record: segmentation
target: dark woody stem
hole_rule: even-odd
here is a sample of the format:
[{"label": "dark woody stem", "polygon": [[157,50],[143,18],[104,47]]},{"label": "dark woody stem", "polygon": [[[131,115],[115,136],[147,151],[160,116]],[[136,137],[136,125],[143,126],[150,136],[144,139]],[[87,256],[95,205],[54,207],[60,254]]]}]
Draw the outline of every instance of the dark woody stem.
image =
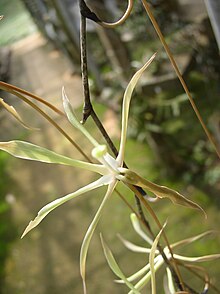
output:
[{"label": "dark woody stem", "polygon": [[[99,119],[94,110],[90,99],[90,95],[88,79],[87,57],[86,32],[86,17],[84,12],[85,4],[84,0],[79,0],[79,3],[81,15],[81,25],[80,36],[81,58],[82,82],[83,86],[84,98],[84,102],[82,123],[85,123],[89,116],[91,116],[100,131],[105,139],[108,145],[116,157],[118,152]],[[141,204],[141,198],[143,198],[143,194],[146,195],[143,189],[131,185],[133,192],[137,195],[136,200],[137,205],[142,222],[150,233],[152,237],[154,236],[149,223],[146,219],[143,212]],[[173,258],[173,264],[169,261],[163,251],[162,247],[159,245],[158,249],[163,257],[165,262],[169,267],[171,271],[177,286],[179,290],[184,290],[184,288],[180,274]],[[172,252],[167,239],[166,240],[169,248],[172,256]]]}]

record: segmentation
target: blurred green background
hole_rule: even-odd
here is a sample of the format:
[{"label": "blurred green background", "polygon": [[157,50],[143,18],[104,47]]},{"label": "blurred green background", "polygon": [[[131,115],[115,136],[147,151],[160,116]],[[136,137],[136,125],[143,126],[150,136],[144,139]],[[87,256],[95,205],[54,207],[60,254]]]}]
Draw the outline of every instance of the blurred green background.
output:
[{"label": "blurred green background", "polygon": [[[208,215],[207,221],[196,211],[172,205],[167,199],[152,205],[162,224],[168,219],[166,231],[171,243],[210,230],[219,230],[219,211],[220,169],[217,157],[206,137],[176,77],[149,21],[140,3],[135,3],[132,14],[125,24],[113,31],[99,29],[88,21],[88,53],[90,73],[89,77],[95,109],[118,147],[119,142],[121,103],[124,89],[131,76],[153,52],[158,51],[156,60],[143,76],[132,99],[129,127],[129,136],[126,147],[126,164],[149,180],[176,189],[203,207]],[[16,160],[0,151],[0,293],[43,293],[83,293],[79,271],[79,250],[86,230],[104,194],[104,189],[90,193],[54,211],[39,227],[22,241],[20,237],[25,227],[43,205],[59,196],[67,194],[94,179],[90,174],[66,167],[52,166]],[[0,0],[0,14],[5,16],[0,23],[0,61],[2,77],[7,77],[7,81],[40,95],[61,108],[60,89],[64,84],[81,120],[82,92],[80,74],[79,43],[79,18],[77,12],[77,1],[36,1]],[[156,16],[205,122],[219,145],[220,131],[220,117],[219,82],[220,66],[218,49],[205,8],[196,2],[184,7],[181,1],[162,1],[149,1]],[[131,253],[117,239],[117,233],[142,246],[147,245],[133,232],[129,217],[130,211],[117,196],[113,195],[112,200],[105,211],[92,242],[88,258],[88,293],[128,293],[126,287],[113,283],[115,278],[108,267],[101,248],[99,237],[101,231],[126,275],[133,273],[148,262],[148,256]],[[41,130],[37,132],[30,132],[23,129],[0,107],[0,141],[18,139],[30,141],[74,158],[81,157],[50,125],[19,101],[1,92],[1,96],[18,109],[24,118]],[[195,256],[219,253],[220,238],[219,233],[183,248],[180,252],[186,256]],[[87,1],[102,19],[117,19],[126,8],[126,2],[111,1]],[[203,264],[215,285],[219,288],[220,265],[218,261]],[[203,284],[189,272],[183,270],[183,275],[189,285],[201,293]],[[91,150],[87,141],[77,132],[67,129],[88,155]],[[100,141],[104,142],[90,118],[85,125]],[[120,184],[120,190],[135,207],[134,195]],[[162,282],[165,270],[158,271],[158,293],[164,293]],[[154,232],[159,231],[150,216],[146,213]],[[52,114],[62,127],[67,127],[62,119]],[[217,293],[211,289],[209,293]]]}]

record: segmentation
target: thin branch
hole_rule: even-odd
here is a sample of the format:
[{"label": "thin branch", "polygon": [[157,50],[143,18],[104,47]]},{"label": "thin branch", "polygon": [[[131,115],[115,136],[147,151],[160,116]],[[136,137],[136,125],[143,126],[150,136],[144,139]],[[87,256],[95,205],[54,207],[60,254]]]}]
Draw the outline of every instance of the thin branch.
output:
[{"label": "thin branch", "polygon": [[[87,55],[86,36],[86,18],[81,14],[81,20],[80,39],[81,59],[81,66],[82,78],[84,97],[84,101],[83,114],[82,123],[84,124],[89,116],[91,115],[92,110],[92,106],[90,98],[90,93],[89,89],[88,76],[87,59]],[[84,2],[81,0],[80,3]]]}]

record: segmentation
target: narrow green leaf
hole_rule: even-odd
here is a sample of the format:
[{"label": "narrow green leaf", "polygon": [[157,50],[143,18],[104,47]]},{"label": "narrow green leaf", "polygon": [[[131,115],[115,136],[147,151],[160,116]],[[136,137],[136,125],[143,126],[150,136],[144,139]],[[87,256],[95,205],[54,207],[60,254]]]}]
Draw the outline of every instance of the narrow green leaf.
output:
[{"label": "narrow green leaf", "polygon": [[149,256],[149,260],[151,273],[151,280],[152,294],[156,294],[156,285],[155,270],[154,265],[155,267],[155,256],[158,243],[161,235],[163,231],[165,226],[166,226],[166,222],[156,237],[152,245],[151,251]]},{"label": "narrow green leaf", "polygon": [[0,103],[14,118],[25,128],[31,130],[38,130],[40,129],[30,127],[23,121],[21,117],[18,113],[13,106],[11,106],[5,102],[1,97],[0,99]]},{"label": "narrow green leaf", "polygon": [[110,178],[109,176],[104,176],[97,180],[98,181],[93,182],[88,185],[81,188],[74,192],[62,197],[55,200],[51,202],[45,206],[39,211],[37,216],[34,220],[29,223],[21,237],[22,238],[30,231],[38,225],[50,212],[62,204],[84,193],[92,190],[101,186],[109,184]]},{"label": "narrow green leaf", "polygon": [[130,216],[131,221],[134,229],[138,235],[151,245],[153,244],[153,240],[150,239],[146,233],[142,230],[138,219],[135,213],[131,213]]},{"label": "narrow green leaf", "polygon": [[215,254],[203,256],[195,257],[186,257],[181,255],[175,254],[174,253],[174,258],[180,260],[188,262],[203,262],[216,260],[220,258],[220,254]]},{"label": "narrow green leaf", "polygon": [[188,199],[176,191],[165,186],[161,186],[147,180],[143,178],[136,173],[130,170],[124,168],[120,168],[121,173],[117,178],[120,180],[130,184],[136,185],[146,189],[153,193],[158,197],[161,198],[167,198],[169,199],[175,204],[188,207],[199,210],[204,214],[205,218],[207,218],[207,216],[205,212],[199,205],[192,201]]},{"label": "narrow green leaf", "polygon": [[87,231],[82,244],[80,254],[80,272],[83,280],[84,288],[85,290],[86,288],[85,284],[86,270],[86,262],[87,254],[90,242],[96,227],[101,216],[102,211],[107,202],[112,194],[117,183],[117,181],[116,180],[112,180],[108,187],[108,189],[103,200],[102,199],[101,205],[100,205],[98,210]]},{"label": "narrow green leaf", "polygon": [[0,142],[0,150],[1,150],[5,151],[14,156],[18,158],[29,160],[38,161],[46,163],[60,164],[65,165],[82,168],[85,169],[101,174],[106,174],[107,172],[105,167],[101,165],[88,163],[86,162],[75,160],[65,156],[56,153],[40,146],[29,143],[28,142],[15,140],[16,141]]},{"label": "narrow green leaf", "polygon": [[171,244],[171,248],[175,248],[183,245],[191,244],[191,243],[196,241],[210,234],[212,234],[216,232],[217,231],[211,230],[206,232],[205,232],[201,234],[195,236],[182,240],[175,243]]},{"label": "narrow green leaf", "polygon": [[172,274],[169,268],[167,267],[166,266],[167,276],[168,284],[168,288],[170,292],[170,294],[175,294],[176,292],[175,287],[173,281]]},{"label": "narrow green leaf", "polygon": [[[138,271],[132,275],[128,277],[127,278],[128,281],[131,282],[139,278],[145,274],[147,274],[147,273],[150,269],[150,263],[149,263],[146,265]],[[161,260],[161,256],[160,255],[156,257],[155,258],[154,260],[155,264],[157,264],[157,262]],[[124,283],[123,280],[116,280],[117,283]]]},{"label": "narrow green leaf", "polygon": [[154,59],[156,55],[156,52],[145,64],[141,69],[136,72],[130,81],[125,91],[123,99],[122,112],[122,121],[121,138],[119,152],[117,159],[118,162],[121,167],[123,165],[126,136],[127,132],[128,118],[130,103],[133,91],[137,83],[145,69],[149,66]]},{"label": "narrow green leaf", "polygon": [[112,270],[119,278],[123,280],[126,285],[131,289],[133,293],[138,294],[140,294],[140,292],[134,288],[134,286],[128,281],[118,265],[111,251],[105,242],[102,236],[103,235],[100,235],[103,248],[106,259],[109,265],[109,266]]},{"label": "narrow green leaf", "polygon": [[[134,287],[139,291],[146,285],[148,284],[151,279],[151,271],[149,271],[137,284],[136,283]],[[154,268],[155,272],[163,265],[164,261],[162,257],[160,256],[158,256],[158,260],[159,261],[155,262]],[[132,294],[132,291],[130,291],[129,294]]]},{"label": "narrow green leaf", "polygon": [[63,107],[69,121],[72,125],[83,133],[95,147],[99,146],[99,144],[97,142],[84,127],[77,119],[72,107],[63,87],[62,90]]},{"label": "narrow green leaf", "polygon": [[[146,253],[149,254],[151,250],[150,248],[146,248],[144,247],[138,246],[123,238],[122,236],[118,235],[118,236],[121,241],[125,246],[125,247],[134,252],[142,253]],[[158,251],[157,252],[158,254]]]}]

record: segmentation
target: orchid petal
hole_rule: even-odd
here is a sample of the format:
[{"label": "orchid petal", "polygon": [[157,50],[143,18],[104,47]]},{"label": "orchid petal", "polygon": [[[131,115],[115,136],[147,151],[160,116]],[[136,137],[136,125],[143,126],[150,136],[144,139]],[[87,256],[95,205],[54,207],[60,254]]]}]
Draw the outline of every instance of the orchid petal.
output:
[{"label": "orchid petal", "polygon": [[124,182],[144,188],[145,188],[155,194],[157,197],[162,198],[168,198],[175,204],[199,210],[204,214],[205,218],[207,218],[207,216],[204,210],[196,203],[188,199],[176,191],[165,186],[161,186],[147,180],[143,178],[136,173],[132,171],[125,168],[120,168],[120,172],[122,172],[116,177],[120,180]]},{"label": "orchid petal", "polygon": [[137,217],[133,212],[130,216],[131,221],[134,229],[140,237],[141,237],[147,242],[148,242],[151,246],[153,242],[146,234],[141,228],[140,224]]},{"label": "orchid petal", "polygon": [[128,118],[130,103],[133,91],[137,83],[145,69],[149,66],[154,59],[156,55],[156,52],[145,64],[140,70],[136,72],[130,81],[125,91],[123,99],[122,112],[122,123],[121,138],[119,152],[117,159],[118,162],[120,166],[122,166],[124,157],[125,146],[127,130]]},{"label": "orchid petal", "polygon": [[110,267],[115,274],[116,275],[121,279],[122,279],[125,284],[131,289],[133,293],[138,294],[140,294],[140,292],[134,288],[134,287],[127,279],[121,270],[116,261],[111,251],[105,242],[101,234],[101,240],[104,251],[105,256],[108,263]]},{"label": "orchid petal", "polygon": [[21,237],[22,238],[30,231],[38,225],[50,212],[62,204],[84,193],[92,190],[101,186],[109,184],[110,180],[111,180],[109,176],[104,176],[99,179],[81,188],[74,192],[62,197],[55,200],[46,205],[39,211],[37,216],[34,220],[29,223]]},{"label": "orchid petal", "polygon": [[80,269],[81,275],[83,280],[84,292],[86,292],[85,275],[86,261],[88,249],[90,242],[96,227],[101,216],[102,211],[107,202],[112,194],[115,187],[117,183],[117,180],[111,180],[111,183],[109,184],[108,189],[103,200],[102,201],[96,214],[94,218],[87,231],[85,236],[81,247],[80,258]]},{"label": "orchid petal", "polygon": [[166,226],[166,222],[156,237],[152,245],[151,251],[149,256],[149,260],[151,273],[151,280],[152,294],[156,294],[156,286],[155,269],[155,262],[154,264],[155,255],[158,243],[161,235],[163,231],[165,226]]},{"label": "orchid petal", "polygon": [[77,119],[72,107],[63,87],[62,89],[62,93],[63,105],[65,112],[69,121],[72,125],[83,133],[96,148],[99,144],[97,142],[84,127]]},{"label": "orchid petal", "polygon": [[103,175],[107,173],[106,169],[104,166],[96,164],[89,163],[77,160],[72,159],[70,158],[56,153],[40,146],[32,144],[27,142],[15,140],[16,141],[0,142],[0,150],[1,150],[5,151],[14,156],[18,158],[29,160],[38,161],[46,163],[52,163],[72,166],[81,168],[89,170]]},{"label": "orchid petal", "polygon": [[33,128],[28,126],[22,119],[21,117],[15,109],[14,107],[8,104],[1,98],[0,99],[0,103],[14,118],[25,128],[31,130],[38,130],[37,128]]}]

